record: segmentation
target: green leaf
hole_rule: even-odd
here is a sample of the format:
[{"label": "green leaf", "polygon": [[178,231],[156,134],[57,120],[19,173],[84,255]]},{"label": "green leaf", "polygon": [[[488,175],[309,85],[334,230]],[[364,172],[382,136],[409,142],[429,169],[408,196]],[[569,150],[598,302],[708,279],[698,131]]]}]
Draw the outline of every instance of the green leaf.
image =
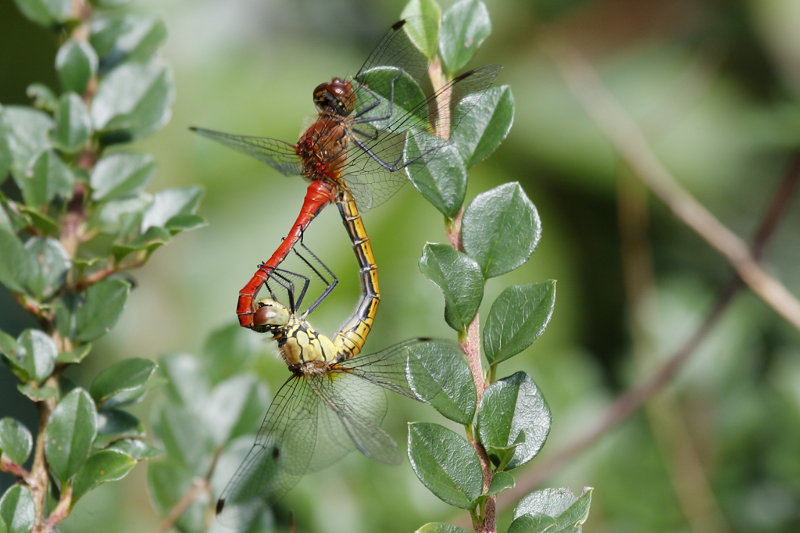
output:
[{"label": "green leaf", "polygon": [[101,409],[98,413],[98,433],[94,443],[94,448],[105,448],[111,443],[121,439],[140,438],[144,437],[144,427],[140,420],[129,412],[119,409]]},{"label": "green leaf", "polygon": [[490,156],[507,136],[511,128],[514,116],[514,100],[510,88],[506,86],[492,88],[466,96],[456,105],[454,122],[456,125],[450,138],[458,148],[467,167],[472,166]]},{"label": "green leaf", "polygon": [[112,251],[115,261],[119,262],[130,253],[145,251],[147,257],[155,250],[167,243],[171,238],[171,233],[164,228],[154,226],[149,228],[142,234],[128,242],[120,242],[112,244]]},{"label": "green leaf", "polygon": [[152,360],[140,358],[128,358],[106,369],[98,375],[92,383],[89,390],[91,395],[100,408],[109,408],[132,404],[139,400],[148,388],[148,383],[158,368]]},{"label": "green leaf", "polygon": [[69,256],[59,241],[51,238],[33,237],[26,242],[25,248],[30,257],[34,259],[35,268],[30,272],[27,286],[37,299],[47,299],[60,289],[64,282],[71,263]]},{"label": "green leaf", "polygon": [[54,197],[71,198],[74,178],[68,166],[62,161],[58,155],[51,150],[47,150],[40,153],[33,163],[32,168],[32,176],[21,183],[21,188],[25,202],[31,206],[42,206],[49,203]]},{"label": "green leaf", "polygon": [[555,529],[555,519],[544,515],[523,515],[514,520],[507,531],[507,533],[528,533],[532,532],[543,533],[558,533]]},{"label": "green leaf", "polygon": [[116,142],[125,142],[143,137],[162,127],[170,118],[170,108],[174,95],[174,87],[171,74],[166,66],[156,61],[145,63],[126,63],[114,69],[100,83],[92,105],[91,113],[96,129],[102,132],[101,141],[105,144]]},{"label": "green leaf", "polygon": [[515,269],[526,261],[532,254],[540,238],[541,232],[540,219],[535,207],[525,194],[518,182],[507,183],[478,195],[465,210],[462,225],[462,244],[467,254],[480,264],[485,278],[495,277]]},{"label": "green leaf", "polygon": [[92,20],[90,41],[100,57],[101,70],[107,72],[123,62],[148,59],[166,39],[167,33],[165,24],[157,17],[143,15],[125,12],[121,14],[99,15]]},{"label": "green leaf", "polygon": [[35,504],[31,493],[28,488],[18,484],[15,484],[8,489],[0,500],[0,517],[5,524],[9,533],[30,533],[33,527],[35,518]]},{"label": "green leaf", "polygon": [[202,408],[206,420],[210,422],[209,430],[217,445],[223,445],[234,438],[257,431],[259,422],[268,401],[268,396],[266,386],[254,376],[245,374],[235,376],[218,384],[212,390]]},{"label": "green leaf", "polygon": [[0,329],[0,353],[6,354],[11,356],[17,351],[18,347],[15,339]]},{"label": "green leaf", "polygon": [[17,389],[21,393],[34,402],[41,402],[58,397],[58,390],[54,387],[47,386],[43,387],[40,387],[34,383],[17,384]]},{"label": "green leaf", "polygon": [[76,337],[78,341],[83,342],[93,341],[109,332],[116,323],[123,309],[130,290],[129,282],[119,279],[106,279],[90,287],[87,291],[86,298],[82,305],[78,307],[75,317],[76,323]]},{"label": "green leaf", "polygon": [[[453,144],[446,144],[440,148],[436,148],[436,157],[426,159],[421,159],[422,163],[407,165],[406,170],[407,175],[413,184],[420,192],[436,209],[449,218],[453,218],[457,214],[463,203],[466,192],[467,178],[467,171],[457,146]],[[406,144],[405,160],[411,160],[442,142],[439,138],[423,131],[416,131],[407,136]]]},{"label": "green leaf", "polygon": [[436,523],[428,523],[422,526],[415,531],[415,533],[468,533],[467,531],[457,526],[451,524],[435,522]]},{"label": "green leaf", "polygon": [[[148,492],[158,512],[165,516],[180,502],[182,497],[190,490],[194,482],[195,474],[179,464],[169,460],[151,463],[148,468]],[[208,503],[196,499],[182,514],[175,524],[176,531],[195,532],[206,531],[208,527],[207,520]]]},{"label": "green leaf", "polygon": [[45,85],[38,83],[33,83],[26,88],[26,95],[33,100],[33,107],[46,111],[54,113],[58,106],[58,99],[51,89]]},{"label": "green leaf", "polygon": [[550,411],[540,392],[528,375],[523,372],[517,372],[490,385],[483,395],[478,413],[478,431],[481,442],[490,453],[492,448],[507,448],[515,445],[513,455],[506,465],[500,464],[499,469],[512,469],[522,465],[535,457],[543,445],[549,432],[551,421]]},{"label": "green leaf", "polygon": [[[370,112],[371,116],[377,117],[381,116],[396,117],[409,113],[418,118],[427,121],[429,117],[427,108],[418,104],[425,99],[425,94],[411,73],[396,67],[386,66],[377,66],[360,74],[358,81],[369,87],[370,91],[359,91],[358,97],[364,100],[359,100],[358,105],[374,105],[376,96],[380,103]],[[369,123],[377,130],[385,130],[397,133],[402,133],[415,126],[417,120],[408,120],[398,121],[389,119]],[[389,108],[392,89],[394,98],[391,100],[392,114]]]},{"label": "green leaf", "polygon": [[477,49],[491,32],[491,25],[487,8],[483,2],[476,0],[461,0],[449,8],[443,15],[440,40],[440,49],[443,61],[448,73],[453,74],[462,69],[473,56]]},{"label": "green leaf", "polygon": [[424,342],[408,344],[408,380],[413,392],[447,418],[462,424],[471,424],[475,412],[477,396],[471,372],[461,349],[456,344],[448,341],[428,340]]},{"label": "green leaf", "polygon": [[152,156],[148,154],[137,154],[118,152],[102,158],[95,167],[91,175],[90,182],[93,190],[92,199],[96,201],[122,198],[136,194],[152,179],[156,166]]},{"label": "green leaf", "polygon": [[148,444],[140,439],[131,438],[116,441],[110,445],[107,449],[117,450],[128,455],[137,460],[141,460],[152,459],[163,455],[163,452],[157,448]]},{"label": "green leaf", "polygon": [[559,532],[563,530],[578,533],[582,530],[580,526],[587,520],[591,503],[592,488],[585,488],[581,496],[577,497],[568,489],[560,488],[547,488],[529,494],[520,501],[514,510],[514,519],[527,515],[532,516],[543,515],[553,519],[553,525],[547,531]]},{"label": "green leaf", "polygon": [[214,452],[215,444],[212,436],[200,417],[189,409],[184,407],[171,404],[165,404],[156,409],[152,423],[154,431],[160,440],[169,458],[179,463],[194,473],[199,474],[207,468]]},{"label": "green leaf", "polygon": [[61,46],[56,56],[56,68],[63,90],[81,94],[85,91],[90,79],[97,74],[98,60],[96,53],[88,43],[70,38]]},{"label": "green leaf", "polygon": [[505,289],[494,302],[486,320],[482,335],[482,342],[484,353],[490,364],[496,364],[519,353],[528,347],[541,336],[550,320],[555,305],[556,283],[552,280],[537,284],[514,285]]},{"label": "green leaf", "polygon": [[40,111],[25,107],[5,106],[0,109],[0,139],[6,139],[7,149],[11,158],[11,171],[17,185],[20,189],[24,189],[24,180],[30,176],[29,170],[33,162],[41,152],[50,148],[49,131],[53,126],[53,121],[48,115]]},{"label": "green leaf", "polygon": [[56,363],[69,364],[76,364],[81,362],[91,352],[92,346],[91,344],[86,344],[68,352],[60,352],[56,359]]},{"label": "green leaf", "polygon": [[0,227],[0,248],[3,252],[0,256],[0,282],[12,291],[22,293],[25,289],[29,274],[34,267],[33,263],[33,259],[28,253],[22,243],[17,236],[4,227]]},{"label": "green leaf", "polygon": [[27,460],[32,448],[32,436],[28,429],[20,422],[15,419],[9,417],[5,417],[0,420],[0,453],[17,465],[23,465]]},{"label": "green leaf", "polygon": [[[44,235],[55,236],[59,233],[60,229],[57,222],[50,217],[42,213],[35,208],[22,204],[18,204],[20,211],[25,214],[28,218],[26,226],[28,225],[32,225],[40,231]],[[46,210],[47,206],[41,206]]]},{"label": "green leaf", "polygon": [[71,0],[15,0],[18,7],[24,16],[33,22],[41,26],[54,29],[67,20],[70,16]]},{"label": "green leaf", "polygon": [[515,482],[514,478],[510,473],[503,471],[498,471],[494,473],[493,478],[488,491],[488,495],[494,495],[511,488],[515,487]]},{"label": "green leaf", "polygon": [[179,405],[190,407],[202,404],[209,394],[210,384],[206,375],[197,358],[187,354],[173,354],[162,356],[159,360],[159,369],[167,379],[167,391],[169,400]]},{"label": "green leaf", "polygon": [[449,326],[459,332],[464,331],[475,315],[478,309],[483,296],[483,278],[479,265],[471,258],[447,245],[427,243],[424,248],[422,256],[419,263],[421,272],[442,289],[445,299],[445,318]]},{"label": "green leaf", "polygon": [[27,329],[21,333],[17,340],[17,351],[10,360],[18,375],[25,381],[41,381],[48,377],[53,371],[57,354],[57,348],[52,338],[40,330],[34,329]]},{"label": "green leaf", "polygon": [[61,96],[59,100],[55,116],[56,127],[51,136],[54,143],[61,151],[72,154],[79,152],[90,137],[91,131],[91,118],[85,105],[78,95],[70,92]]},{"label": "green leaf", "polygon": [[75,388],[60,401],[52,413],[49,419],[45,443],[45,452],[50,470],[55,477],[64,483],[82,467],[89,455],[92,443],[97,433],[97,414],[94,403],[88,393],[80,388]]},{"label": "green leaf", "polygon": [[174,235],[185,231],[189,231],[207,226],[207,221],[201,216],[193,214],[179,214],[169,219],[165,226],[170,233]]},{"label": "green leaf", "polygon": [[408,453],[413,470],[422,483],[438,497],[447,503],[465,509],[474,509],[474,501],[480,496],[482,488],[482,473],[479,460],[473,449],[465,439],[448,429],[436,424],[419,422],[409,423]]},{"label": "green leaf", "polygon": [[426,57],[430,62],[436,56],[438,49],[438,38],[441,15],[441,9],[435,0],[410,0],[406,5],[401,13],[401,18],[406,20],[405,30],[411,41]]},{"label": "green leaf", "polygon": [[119,235],[126,235],[139,230],[145,209],[149,206],[150,200],[143,193],[134,197],[121,200],[106,201],[99,204],[89,220],[89,225],[104,233]]},{"label": "green leaf", "polygon": [[77,474],[73,486],[73,502],[77,501],[86,493],[102,484],[124,478],[137,463],[133,458],[119,451],[113,450],[101,450],[90,457]]},{"label": "green leaf", "polygon": [[159,227],[167,225],[174,216],[189,214],[194,214],[198,206],[203,194],[202,188],[197,186],[190,187],[184,187],[165,189],[155,194],[152,202],[145,212],[141,227],[142,232],[153,226]]}]

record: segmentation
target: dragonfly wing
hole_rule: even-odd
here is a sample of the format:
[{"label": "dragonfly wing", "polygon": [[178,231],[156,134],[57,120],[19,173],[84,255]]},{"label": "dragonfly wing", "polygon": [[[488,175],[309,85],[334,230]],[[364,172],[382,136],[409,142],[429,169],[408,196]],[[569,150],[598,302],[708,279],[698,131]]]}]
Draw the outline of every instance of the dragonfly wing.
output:
[{"label": "dragonfly wing", "polygon": [[255,442],[218,499],[217,512],[221,513],[220,520],[226,524],[240,524],[252,514],[252,510],[262,506],[266,500],[278,500],[292,488],[307,470],[317,442],[317,418],[319,399],[303,377],[293,376],[281,387],[269,408]]},{"label": "dragonfly wing", "polygon": [[285,175],[289,176],[302,175],[301,161],[293,145],[277,139],[263,137],[236,135],[202,128],[192,127],[192,131],[235,150],[242,152],[263,162]]},{"label": "dragonfly wing", "polygon": [[401,458],[397,443],[380,426],[387,409],[385,392],[375,385],[359,376],[344,372],[334,372],[310,381],[311,385],[327,407],[330,415],[327,426],[320,427],[320,442],[331,442],[331,450],[317,450],[323,461],[328,460],[327,456],[355,448],[366,455],[379,461],[392,464],[399,462]]}]

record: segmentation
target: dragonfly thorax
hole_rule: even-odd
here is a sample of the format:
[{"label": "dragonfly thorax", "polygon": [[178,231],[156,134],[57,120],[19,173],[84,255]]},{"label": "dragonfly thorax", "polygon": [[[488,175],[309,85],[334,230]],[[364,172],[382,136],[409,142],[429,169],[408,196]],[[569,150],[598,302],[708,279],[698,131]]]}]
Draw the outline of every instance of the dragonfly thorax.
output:
[{"label": "dragonfly thorax", "polygon": [[329,82],[323,83],[314,88],[313,97],[318,113],[326,115],[348,116],[354,111],[356,103],[355,93],[350,82],[335,77]]}]

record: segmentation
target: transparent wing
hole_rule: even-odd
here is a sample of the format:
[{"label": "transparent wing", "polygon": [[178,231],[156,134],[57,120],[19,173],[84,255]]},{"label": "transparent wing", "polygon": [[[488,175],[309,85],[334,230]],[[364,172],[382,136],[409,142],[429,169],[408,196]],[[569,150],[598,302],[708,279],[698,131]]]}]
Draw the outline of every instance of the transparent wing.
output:
[{"label": "transparent wing", "polygon": [[288,177],[302,174],[302,164],[294,146],[281,140],[263,137],[236,135],[202,128],[190,127],[192,131],[226,146],[255,158],[267,164]]}]

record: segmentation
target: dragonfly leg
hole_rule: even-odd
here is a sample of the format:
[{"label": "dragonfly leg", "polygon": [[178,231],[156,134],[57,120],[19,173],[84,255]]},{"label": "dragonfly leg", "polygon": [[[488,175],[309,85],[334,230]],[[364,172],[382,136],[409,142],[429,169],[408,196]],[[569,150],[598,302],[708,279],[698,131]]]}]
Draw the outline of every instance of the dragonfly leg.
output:
[{"label": "dragonfly leg", "polygon": [[379,105],[380,99],[377,94],[364,84],[362,84],[362,88],[374,98],[374,101],[356,114],[354,117],[354,123],[364,123],[377,122],[391,118],[393,114],[395,84],[402,74],[402,70],[398,72],[390,81],[390,92],[388,100],[388,108],[386,114],[381,116],[369,117],[363,116],[369,111],[370,111]]},{"label": "dragonfly leg", "polygon": [[[299,246],[305,251],[302,255],[295,247],[294,252],[314,273],[321,280],[326,284],[326,288],[322,292],[304,313],[304,317],[308,315],[312,312],[325,300],[338,284],[338,279],[330,268],[300,240]],[[308,254],[330,277],[330,281],[307,257],[303,254]]]}]

